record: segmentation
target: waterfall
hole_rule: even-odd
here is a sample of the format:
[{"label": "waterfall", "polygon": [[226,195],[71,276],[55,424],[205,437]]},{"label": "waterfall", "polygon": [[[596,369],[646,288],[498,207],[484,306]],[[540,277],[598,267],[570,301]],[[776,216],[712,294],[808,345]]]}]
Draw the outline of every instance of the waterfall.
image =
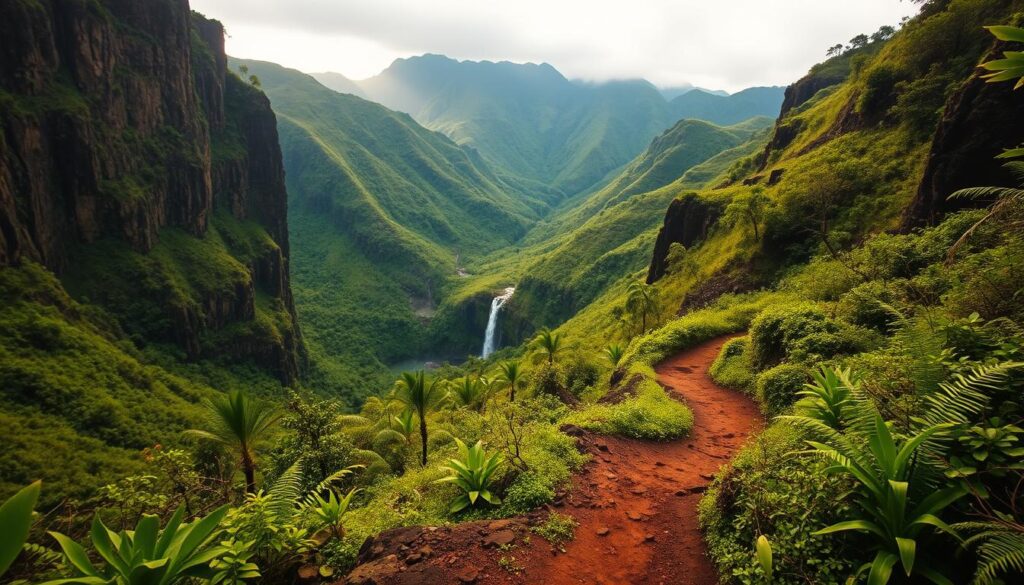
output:
[{"label": "waterfall", "polygon": [[515,290],[514,286],[505,289],[503,293],[497,296],[492,300],[490,312],[485,334],[485,338],[482,350],[482,357],[486,358],[495,351],[495,337],[499,311],[511,297]]}]

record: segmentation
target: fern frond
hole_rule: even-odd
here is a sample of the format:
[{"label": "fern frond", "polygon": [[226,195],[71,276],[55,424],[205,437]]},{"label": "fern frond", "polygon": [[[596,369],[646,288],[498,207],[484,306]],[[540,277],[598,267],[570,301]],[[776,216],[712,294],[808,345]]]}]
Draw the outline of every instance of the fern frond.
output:
[{"label": "fern frond", "polygon": [[[978,585],[993,585],[1004,582],[998,577],[1009,574],[1024,574],[1024,533],[1019,528],[996,523],[969,523],[971,528],[982,531],[968,539],[967,543],[980,542],[977,551],[979,559],[978,568],[973,582]],[[956,526],[962,529],[967,523],[961,523]]]},{"label": "fern frond", "polygon": [[987,199],[1000,200],[1011,199],[1024,200],[1024,189],[990,186],[985,187],[974,187],[958,190],[947,198],[951,200],[956,199]]},{"label": "fern frond", "polygon": [[278,519],[289,519],[295,512],[297,504],[302,494],[302,475],[300,465],[296,462],[280,475],[266,494],[269,499],[268,508]]},{"label": "fern frond", "polygon": [[945,423],[963,424],[975,420],[984,412],[989,400],[986,390],[998,390],[1006,380],[1009,371],[1024,367],[1024,362],[1005,362],[1000,364],[976,366],[966,374],[956,374],[949,380],[938,385],[938,389],[924,396],[927,406],[923,419],[929,425]]}]

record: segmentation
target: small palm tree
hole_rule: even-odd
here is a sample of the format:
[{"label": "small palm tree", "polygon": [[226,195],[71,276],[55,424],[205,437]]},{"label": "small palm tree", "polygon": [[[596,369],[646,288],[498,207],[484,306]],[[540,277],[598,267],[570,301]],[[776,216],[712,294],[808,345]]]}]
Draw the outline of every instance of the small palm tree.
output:
[{"label": "small palm tree", "polygon": [[563,349],[562,344],[562,338],[561,334],[555,333],[548,328],[543,328],[538,333],[530,345],[534,348],[540,350],[541,354],[546,357],[549,365],[553,364],[559,352]]},{"label": "small palm tree", "polygon": [[442,383],[437,379],[427,382],[423,370],[413,373],[407,372],[403,373],[396,386],[395,398],[402,403],[409,409],[415,412],[419,419],[420,433],[422,444],[421,465],[425,466],[427,462],[427,448],[428,436],[427,415],[441,404],[447,396]]},{"label": "small palm tree", "polygon": [[509,398],[510,402],[515,402],[515,392],[523,377],[519,362],[515,361],[507,361],[499,364],[500,373],[498,380],[503,384],[507,385],[509,389]]},{"label": "small palm tree", "polygon": [[625,351],[619,344],[611,344],[604,350],[605,358],[609,361],[613,368],[618,366],[624,355]]},{"label": "small palm tree", "polygon": [[641,333],[645,333],[647,329],[646,325],[649,317],[654,318],[660,309],[660,303],[658,291],[654,286],[639,282],[632,282],[627,289],[627,298],[625,306],[626,311],[641,320]]},{"label": "small palm tree", "polygon": [[265,437],[283,415],[277,408],[267,403],[257,402],[238,390],[207,400],[207,412],[206,429],[194,429],[186,431],[188,434],[223,444],[238,452],[245,477],[247,493],[256,493],[255,471],[256,467],[254,449],[256,442]]}]

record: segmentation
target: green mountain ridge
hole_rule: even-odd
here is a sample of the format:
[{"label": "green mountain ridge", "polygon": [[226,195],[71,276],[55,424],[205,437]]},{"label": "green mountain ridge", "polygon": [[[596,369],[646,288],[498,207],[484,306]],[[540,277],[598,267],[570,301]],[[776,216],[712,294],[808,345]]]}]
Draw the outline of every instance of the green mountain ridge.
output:
[{"label": "green mountain ridge", "polygon": [[[549,185],[560,193],[548,201],[554,203],[598,185],[601,180],[636,156],[652,139],[683,117],[698,118],[721,124],[732,124],[758,115],[776,116],[782,101],[783,88],[753,88],[728,97],[694,89],[668,102],[661,91],[645,80],[633,80],[587,83],[570,81],[549,65],[459,61],[440,55],[426,55],[398,60],[377,76],[357,82],[339,79],[336,74],[319,74],[324,83],[341,91],[350,91],[354,83],[367,97],[392,109],[409,113],[424,126],[443,132],[461,144],[472,146],[501,173]],[[685,96],[696,93],[707,96],[708,103],[696,109]]]}]

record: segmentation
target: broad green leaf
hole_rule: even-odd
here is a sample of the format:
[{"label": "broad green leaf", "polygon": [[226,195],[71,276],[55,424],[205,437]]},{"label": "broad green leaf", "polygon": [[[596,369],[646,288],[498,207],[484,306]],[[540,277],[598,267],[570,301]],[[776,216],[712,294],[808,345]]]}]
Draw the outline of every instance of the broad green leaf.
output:
[{"label": "broad green leaf", "polygon": [[48,533],[58,541],[65,555],[75,568],[85,575],[99,577],[100,575],[90,561],[86,552],[83,547],[70,538],[62,534],[55,532]]},{"label": "broad green leaf", "polygon": [[896,537],[897,546],[899,550],[901,563],[904,568],[905,573],[908,577],[912,574],[916,553],[916,541],[912,539],[906,538]]},{"label": "broad green leaf", "polygon": [[33,510],[41,489],[41,482],[37,481],[23,488],[0,506],[0,562],[0,576],[3,575],[19,554],[28,536],[31,527]]},{"label": "broad green leaf", "polygon": [[871,564],[867,582],[868,585],[885,585],[889,582],[893,567],[897,561],[896,555],[883,551],[879,551]]},{"label": "broad green leaf", "polygon": [[771,545],[766,536],[760,535],[757,539],[755,547],[757,559],[768,580],[771,581],[773,573],[773,553]]},{"label": "broad green leaf", "polygon": [[997,25],[995,26],[988,26],[984,27],[994,36],[999,40],[1010,41],[1024,42],[1024,29],[1011,26]]}]

